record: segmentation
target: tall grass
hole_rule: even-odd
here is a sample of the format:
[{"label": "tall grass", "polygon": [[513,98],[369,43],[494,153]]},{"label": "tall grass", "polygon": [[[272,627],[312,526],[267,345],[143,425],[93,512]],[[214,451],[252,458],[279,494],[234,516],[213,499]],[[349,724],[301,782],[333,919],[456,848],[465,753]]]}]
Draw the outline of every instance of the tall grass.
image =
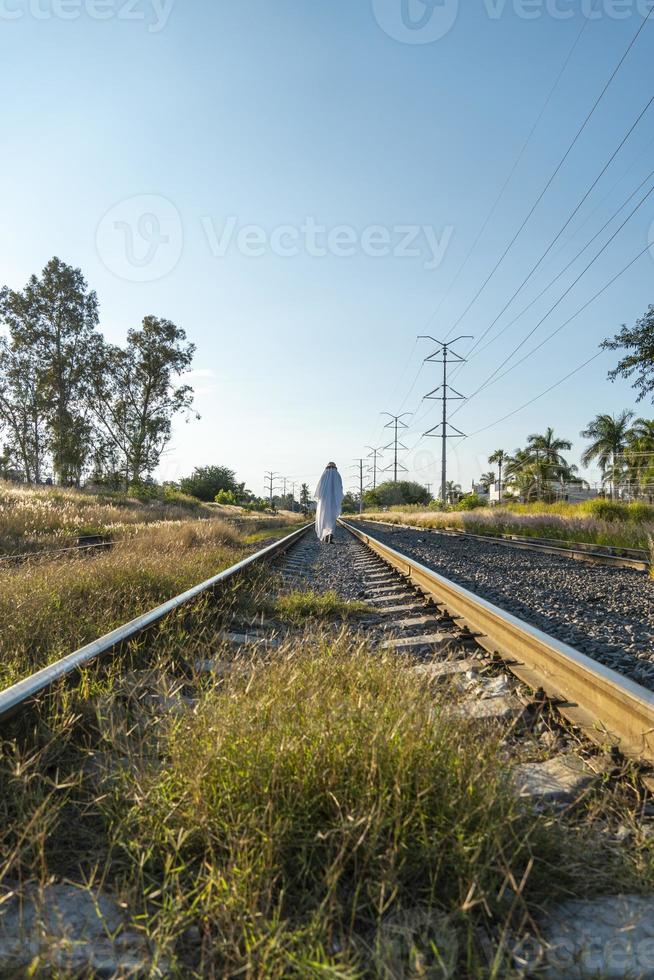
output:
[{"label": "tall grass", "polygon": [[48,487],[31,488],[0,482],[0,553],[7,554],[63,546],[70,543],[70,539],[84,533],[101,533],[117,536],[132,525],[168,521],[178,521],[212,516],[211,510],[193,498],[177,495],[174,502],[151,501],[144,502],[117,494],[105,493],[88,493],[77,490]]},{"label": "tall grass", "polygon": [[[602,835],[586,827],[565,827],[533,812],[511,792],[506,745],[500,746],[496,732],[451,716],[451,692],[438,699],[395,654],[374,654],[345,636],[333,644],[313,636],[288,647],[265,664],[247,663],[235,668],[222,687],[207,690],[196,708],[159,727],[150,753],[136,748],[100,804],[111,833],[114,866],[130,908],[139,909],[168,957],[177,957],[181,972],[188,976],[319,977],[507,976],[500,938],[515,930],[548,899],[610,888],[630,877],[623,857],[602,845]],[[484,962],[483,935],[494,936],[496,966]]]},{"label": "tall grass", "polygon": [[387,522],[429,528],[453,528],[474,533],[493,535],[510,534],[539,538],[549,538],[628,548],[648,549],[650,536],[654,533],[654,508],[640,504],[621,505],[603,501],[592,501],[587,504],[516,505],[479,509],[469,512],[447,512],[394,509],[382,512],[366,512],[366,517]]},{"label": "tall grass", "polygon": [[[38,717],[30,719],[28,741],[4,738],[0,762],[0,919],[12,894],[66,879],[96,894],[115,896],[131,924],[150,940],[151,958],[141,974],[188,977],[313,978],[505,977],[513,975],[508,948],[549,900],[652,888],[652,846],[625,805],[595,810],[589,801],[560,818],[534,812],[511,792],[510,769],[518,743],[501,740],[497,730],[452,717],[453,690],[433,691],[410,670],[410,660],[369,649],[348,632],[328,641],[314,624],[277,651],[239,657],[221,643],[210,603],[172,616],[154,642],[131,649],[119,660],[86,668],[77,687],[61,689]],[[64,976],[61,937],[47,935],[43,916],[40,952],[32,958],[29,975]],[[195,674],[193,664],[209,652],[226,667],[219,675]],[[606,831],[621,824],[632,832],[617,848]]]},{"label": "tall grass", "polygon": [[0,574],[0,687],[4,687],[34,670],[84,644],[231,565],[246,554],[243,540],[235,530],[219,520],[154,525],[117,542],[113,548],[94,557],[83,556],[67,560],[5,569]]}]

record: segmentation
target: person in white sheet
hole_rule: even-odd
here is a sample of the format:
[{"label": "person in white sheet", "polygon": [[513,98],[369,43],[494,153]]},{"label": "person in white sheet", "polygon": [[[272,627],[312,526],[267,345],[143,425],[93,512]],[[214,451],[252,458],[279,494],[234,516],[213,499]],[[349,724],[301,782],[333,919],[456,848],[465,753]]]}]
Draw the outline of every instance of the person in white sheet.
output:
[{"label": "person in white sheet", "polygon": [[319,540],[324,543],[333,544],[333,535],[338,517],[340,516],[343,497],[343,487],[342,480],[335,463],[329,462],[319,482],[314,495],[318,503],[316,515],[316,533]]}]

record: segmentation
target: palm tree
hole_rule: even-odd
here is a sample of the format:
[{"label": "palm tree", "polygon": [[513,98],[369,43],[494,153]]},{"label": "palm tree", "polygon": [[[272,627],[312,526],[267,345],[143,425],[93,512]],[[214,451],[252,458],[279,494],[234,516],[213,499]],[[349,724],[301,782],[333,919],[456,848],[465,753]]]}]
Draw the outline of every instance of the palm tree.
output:
[{"label": "palm tree", "polygon": [[528,449],[516,449],[512,456],[506,456],[504,461],[505,471],[505,481],[517,490],[519,494],[525,501],[529,500],[538,484],[535,458]]},{"label": "palm tree", "polygon": [[446,481],[446,499],[448,503],[453,504],[457,501],[461,493],[461,486],[453,481]]},{"label": "palm tree", "polygon": [[495,484],[496,480],[496,476],[494,472],[489,471],[489,472],[482,474],[479,480],[479,484],[488,492],[491,486]]},{"label": "palm tree", "polygon": [[488,463],[491,465],[498,465],[498,481],[499,485],[498,489],[499,495],[499,502],[501,505],[502,499],[502,470],[504,465],[508,458],[506,452],[502,449],[497,449],[488,458]]},{"label": "palm tree", "polygon": [[641,418],[637,418],[627,433],[625,454],[626,466],[626,473],[630,488],[637,497],[642,489],[651,502],[652,496],[652,485],[654,481],[654,421]]},{"label": "palm tree", "polygon": [[633,412],[625,410],[616,417],[608,414],[598,414],[580,434],[583,438],[592,440],[590,445],[585,449],[581,459],[582,465],[587,466],[596,460],[602,472],[603,481],[610,480],[611,494],[611,500],[615,497],[616,485],[619,476],[617,459],[624,451],[628,443],[629,423],[633,417]]},{"label": "palm tree", "polygon": [[531,454],[535,461],[537,484],[537,499],[541,498],[541,486],[555,479],[565,479],[572,474],[570,466],[561,453],[572,448],[572,443],[564,438],[555,438],[553,429],[550,425],[543,434],[531,434],[528,438],[527,451]]}]

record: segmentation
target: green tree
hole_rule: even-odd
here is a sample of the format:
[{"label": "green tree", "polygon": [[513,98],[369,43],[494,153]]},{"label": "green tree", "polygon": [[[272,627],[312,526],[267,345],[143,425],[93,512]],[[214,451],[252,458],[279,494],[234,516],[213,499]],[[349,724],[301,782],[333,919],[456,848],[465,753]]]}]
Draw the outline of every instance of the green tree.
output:
[{"label": "green tree", "polygon": [[446,500],[448,504],[453,505],[459,501],[462,495],[462,489],[460,485],[454,481],[447,481],[445,487]]},{"label": "green tree", "polygon": [[631,492],[637,497],[643,491],[650,502],[654,495],[652,491],[654,484],[654,420],[638,418],[634,422],[626,437],[625,459],[626,465],[626,475]]},{"label": "green tree", "polygon": [[489,491],[490,487],[494,485],[496,481],[496,474],[491,471],[486,473],[482,474],[479,480],[479,484],[487,491]]},{"label": "green tree", "polygon": [[[0,424],[5,436],[4,454],[22,474],[27,483],[38,483],[41,479],[47,434],[45,426],[45,408],[38,373],[34,362],[27,351],[20,349],[16,350],[9,338],[3,336],[0,340]],[[7,461],[6,469],[11,467]]]},{"label": "green tree", "polygon": [[536,497],[540,500],[543,494],[543,489],[547,490],[550,483],[556,481],[564,480],[573,475],[571,468],[562,453],[572,448],[572,444],[568,439],[555,437],[553,427],[548,427],[544,434],[535,433],[528,437],[527,450],[535,467],[536,485]]},{"label": "green tree", "polygon": [[358,498],[353,493],[349,492],[344,495],[342,503],[342,513],[347,514],[351,514],[358,513],[359,509]]},{"label": "green tree", "polygon": [[308,514],[310,503],[310,493],[308,485],[304,482],[301,486],[300,497],[300,504],[303,514],[306,515]]},{"label": "green tree", "polygon": [[629,424],[633,416],[632,412],[625,410],[616,417],[608,414],[599,414],[592,419],[581,433],[582,438],[591,440],[591,444],[584,450],[581,459],[582,465],[587,466],[594,462],[598,464],[602,473],[603,482],[610,482],[611,499],[615,498],[623,466],[623,454],[628,444]]},{"label": "green tree", "polygon": [[364,506],[372,508],[384,506],[415,504],[428,504],[432,498],[426,487],[411,481],[387,481],[377,486],[374,490],[370,490],[364,493]]},{"label": "green tree", "polygon": [[633,328],[623,325],[619,333],[612,339],[606,339],[601,345],[603,349],[614,351],[623,349],[628,352],[621,359],[616,368],[609,372],[608,377],[613,382],[616,378],[633,379],[632,384],[637,393],[637,400],[640,401],[654,391],[654,305],[650,305],[646,314],[638,320]]},{"label": "green tree", "polygon": [[[192,387],[177,383],[177,378],[190,368],[195,350],[194,344],[186,344],[186,333],[170,321],[147,315],[143,320],[141,329],[128,331],[126,348],[104,344],[96,345],[91,402],[95,423],[103,438],[117,454],[126,484],[140,481],[154,470],[171,435],[172,421],[176,415],[190,410],[193,398]],[[216,487],[212,495],[204,499],[213,500],[220,487]]]},{"label": "green tree", "polygon": [[214,501],[218,493],[222,491],[233,493],[239,500],[244,486],[237,482],[235,472],[227,467],[213,465],[211,466],[196,467],[190,477],[180,480],[180,488],[184,493],[204,501]]},{"label": "green tree", "polygon": [[[12,351],[18,358],[28,356],[32,364],[33,408],[38,397],[38,409],[48,427],[48,445],[56,478],[63,484],[79,481],[90,451],[90,429],[85,410],[92,354],[100,338],[96,331],[98,323],[98,308],[96,293],[89,290],[81,271],[55,257],[47,263],[39,278],[33,274],[22,292],[4,287],[0,292],[0,317],[8,327]],[[12,428],[16,439],[16,425]]]},{"label": "green tree", "polygon": [[506,453],[503,449],[496,449],[488,458],[488,463],[491,465],[497,465],[498,469],[499,497],[500,504],[502,500],[502,478],[503,468],[508,457]]}]

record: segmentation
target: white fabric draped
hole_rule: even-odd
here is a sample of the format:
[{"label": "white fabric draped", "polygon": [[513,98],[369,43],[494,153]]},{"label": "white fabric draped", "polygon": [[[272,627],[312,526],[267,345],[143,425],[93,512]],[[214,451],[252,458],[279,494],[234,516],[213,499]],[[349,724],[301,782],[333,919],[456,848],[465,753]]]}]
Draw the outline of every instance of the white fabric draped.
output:
[{"label": "white fabric draped", "polygon": [[341,477],[337,469],[327,467],[324,472],[317,487],[314,495],[318,503],[316,515],[316,532],[318,539],[322,541],[328,535],[334,532],[337,520],[340,515],[343,496],[343,486]]}]

